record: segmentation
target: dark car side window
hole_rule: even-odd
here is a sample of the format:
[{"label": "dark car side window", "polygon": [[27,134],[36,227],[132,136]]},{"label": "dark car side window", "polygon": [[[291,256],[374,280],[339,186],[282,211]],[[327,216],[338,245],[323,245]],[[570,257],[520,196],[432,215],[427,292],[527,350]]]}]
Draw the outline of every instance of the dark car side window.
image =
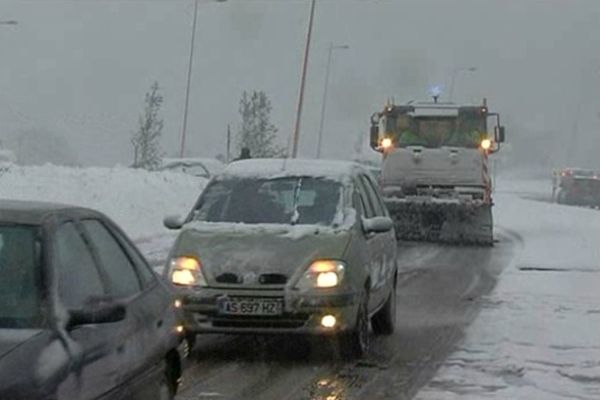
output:
[{"label": "dark car side window", "polygon": [[99,272],[89,249],[73,222],[68,222],[61,225],[56,231],[55,244],[55,264],[57,269],[58,289],[58,294],[64,305],[68,308],[79,308],[83,306],[87,300],[93,297],[100,297],[106,295]]},{"label": "dark car side window", "polygon": [[139,252],[122,233],[117,230],[110,230],[112,232],[123,247],[129,257],[132,261],[138,273],[140,279],[142,283],[143,288],[149,287],[156,282],[156,276],[152,270],[150,266]]},{"label": "dark car side window", "polygon": [[81,221],[90,238],[91,242],[95,248],[100,262],[108,280],[109,289],[109,294],[116,297],[128,297],[140,292],[141,288],[139,279],[132,263],[129,258],[114,237],[103,224],[96,220],[89,220]]}]

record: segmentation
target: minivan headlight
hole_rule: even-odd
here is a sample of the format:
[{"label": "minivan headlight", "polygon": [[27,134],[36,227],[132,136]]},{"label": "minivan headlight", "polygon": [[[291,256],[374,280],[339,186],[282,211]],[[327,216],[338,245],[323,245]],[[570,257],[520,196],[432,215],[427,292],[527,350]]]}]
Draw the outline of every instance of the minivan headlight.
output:
[{"label": "minivan headlight", "polygon": [[169,264],[170,280],[173,284],[183,286],[207,286],[207,283],[201,270],[201,263],[197,258],[188,256],[183,256],[172,259]]},{"label": "minivan headlight", "polygon": [[335,260],[317,260],[310,265],[300,279],[296,286],[299,289],[322,288],[331,288],[339,286],[343,279],[346,266],[343,262]]}]

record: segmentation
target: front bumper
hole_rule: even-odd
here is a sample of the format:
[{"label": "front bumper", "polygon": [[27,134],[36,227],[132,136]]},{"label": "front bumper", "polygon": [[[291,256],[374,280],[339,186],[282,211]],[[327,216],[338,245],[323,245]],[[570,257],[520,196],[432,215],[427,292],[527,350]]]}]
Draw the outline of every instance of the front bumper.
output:
[{"label": "front bumper", "polygon": [[[350,292],[305,293],[287,289],[271,290],[261,290],[204,288],[197,290],[179,288],[178,293],[182,303],[183,319],[184,327],[187,333],[232,333],[239,334],[243,333],[256,334],[303,334],[326,335],[348,330],[354,328],[358,306],[358,294]],[[277,299],[283,302],[283,314],[275,316],[251,316],[225,315],[219,312],[218,301],[223,296],[242,298],[264,298]],[[332,328],[325,328],[321,326],[321,318],[328,314],[335,316],[337,321],[336,326]]]}]

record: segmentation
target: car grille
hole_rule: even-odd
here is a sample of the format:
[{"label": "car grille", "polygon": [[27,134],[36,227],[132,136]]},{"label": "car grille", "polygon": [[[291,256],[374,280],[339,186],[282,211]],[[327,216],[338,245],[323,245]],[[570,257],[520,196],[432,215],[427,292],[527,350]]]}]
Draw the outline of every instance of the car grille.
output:
[{"label": "car grille", "polygon": [[260,275],[259,279],[259,283],[264,284],[283,285],[287,283],[287,278],[285,275],[273,273],[268,273],[270,274],[264,274]]},{"label": "car grille", "polygon": [[285,285],[288,279],[286,275],[275,273],[268,273],[262,274],[258,276],[257,281],[253,282],[244,282],[243,276],[238,275],[234,273],[227,272],[219,275],[215,278],[216,282],[223,284],[248,284],[271,285]]},{"label": "car grille", "polygon": [[231,273],[224,273],[216,277],[216,281],[219,283],[233,284],[237,284],[241,283],[241,277],[238,277],[238,275]]},{"label": "car grille", "polygon": [[269,329],[286,328],[290,329],[303,327],[308,319],[308,315],[301,314],[303,315],[285,315],[277,317],[250,317],[238,316],[232,317],[220,316],[216,316],[211,319],[213,327],[226,328],[264,328]]}]

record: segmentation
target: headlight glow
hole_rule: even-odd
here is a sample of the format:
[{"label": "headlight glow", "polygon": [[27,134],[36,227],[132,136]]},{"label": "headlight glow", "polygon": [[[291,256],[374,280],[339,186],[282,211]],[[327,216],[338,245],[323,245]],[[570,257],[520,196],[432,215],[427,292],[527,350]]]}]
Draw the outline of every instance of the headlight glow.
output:
[{"label": "headlight glow", "polygon": [[296,287],[300,289],[323,288],[331,288],[339,286],[344,277],[345,265],[343,262],[334,260],[319,260],[312,263],[299,281]]},{"label": "headlight glow", "polygon": [[386,137],[381,140],[381,147],[384,149],[388,149],[392,147],[393,146],[393,142],[391,138]]},{"label": "headlight glow", "polygon": [[317,278],[316,286],[319,287],[325,288],[330,287],[334,287],[338,285],[338,274],[335,272],[320,272],[322,273],[318,273]]},{"label": "headlight glow", "polygon": [[196,257],[182,256],[183,257],[178,257],[171,260],[169,266],[171,282],[177,285],[188,286],[207,286],[206,281],[202,273],[200,261]]},{"label": "headlight glow", "polygon": [[490,149],[492,145],[492,141],[489,139],[483,139],[481,142],[481,146],[483,150],[488,150]]}]

